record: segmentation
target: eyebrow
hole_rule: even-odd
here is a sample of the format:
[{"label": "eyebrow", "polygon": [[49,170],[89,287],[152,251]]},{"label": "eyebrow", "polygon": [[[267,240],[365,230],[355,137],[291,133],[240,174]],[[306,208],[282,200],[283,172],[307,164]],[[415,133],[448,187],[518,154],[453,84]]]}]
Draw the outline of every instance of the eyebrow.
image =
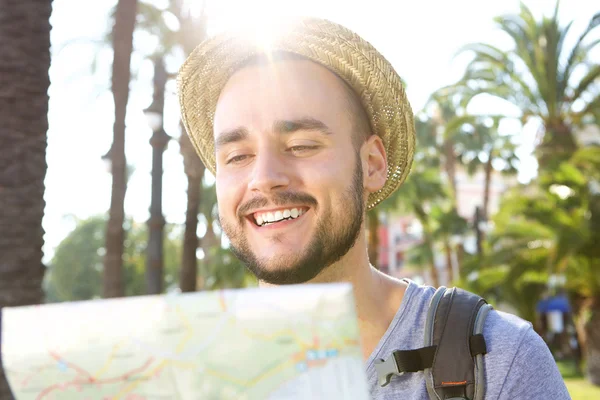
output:
[{"label": "eyebrow", "polygon": [[309,131],[318,131],[325,135],[330,135],[332,132],[326,124],[319,120],[310,117],[307,117],[294,120],[290,120],[276,121],[273,126],[274,131],[283,134],[287,134],[302,130]]},{"label": "eyebrow", "polygon": [[[293,120],[283,120],[275,121],[273,125],[273,130],[280,134],[290,134],[299,131],[317,131],[325,135],[331,135],[332,132],[328,126],[321,121],[314,118],[307,117]],[[217,149],[228,144],[238,142],[247,139],[249,135],[249,131],[244,127],[240,127],[227,131],[225,131],[218,135],[215,141],[215,149]]]},{"label": "eyebrow", "polygon": [[243,127],[239,127],[228,131],[225,131],[218,135],[215,141],[215,149],[217,150],[222,147],[228,144],[238,142],[246,139],[250,135],[247,129]]}]

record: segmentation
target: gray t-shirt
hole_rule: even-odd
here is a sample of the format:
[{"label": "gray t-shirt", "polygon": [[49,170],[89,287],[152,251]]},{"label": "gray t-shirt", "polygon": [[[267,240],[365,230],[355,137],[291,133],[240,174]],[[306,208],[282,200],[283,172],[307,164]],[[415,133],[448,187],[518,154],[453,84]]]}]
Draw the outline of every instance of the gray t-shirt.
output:
[{"label": "gray t-shirt", "polygon": [[[484,359],[486,390],[484,398],[488,400],[495,399],[557,400],[570,399],[567,389],[550,352],[543,340],[532,328],[531,324],[513,315],[493,310],[489,313],[484,326],[484,331],[488,352]],[[384,387],[379,387],[374,362],[377,358],[387,359],[394,350],[409,350],[423,347],[424,326],[430,301],[435,291],[433,287],[420,286],[408,280],[409,284],[399,309],[386,332],[366,363],[366,369],[369,387],[373,400],[389,400],[393,399],[414,400],[429,400],[426,388],[423,373],[410,373],[400,376],[393,376],[390,384]]]}]

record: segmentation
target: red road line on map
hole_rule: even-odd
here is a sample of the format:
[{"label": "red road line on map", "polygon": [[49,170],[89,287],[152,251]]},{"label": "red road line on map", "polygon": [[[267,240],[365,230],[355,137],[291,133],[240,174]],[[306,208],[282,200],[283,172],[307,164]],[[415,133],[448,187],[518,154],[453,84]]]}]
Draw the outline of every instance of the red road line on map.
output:
[{"label": "red road line on map", "polygon": [[69,367],[77,371],[78,373],[86,375],[88,378],[92,379],[92,377],[90,373],[82,368],[72,363],[67,361],[62,357],[56,353],[51,351],[48,352],[51,356],[51,357],[58,361],[63,363]]},{"label": "red road line on map", "polygon": [[70,386],[75,385],[79,385],[85,382],[79,381],[75,381],[68,382],[64,384],[57,384],[50,386],[46,388],[41,392],[40,393],[36,399],[37,400],[39,400],[43,398],[53,391],[57,389],[64,389]]},{"label": "red road line on map", "polygon": [[[39,400],[43,399],[46,396],[53,391],[59,389],[64,389],[70,386],[78,386],[78,385],[94,383],[99,385],[113,383],[127,380],[130,376],[141,372],[149,366],[154,360],[153,358],[149,358],[143,365],[137,368],[131,370],[119,376],[111,378],[97,380],[90,376],[87,380],[76,379],[72,381],[67,382],[63,384],[57,384],[50,386],[46,388],[40,393],[36,399]],[[64,362],[62,359],[60,361]]]}]

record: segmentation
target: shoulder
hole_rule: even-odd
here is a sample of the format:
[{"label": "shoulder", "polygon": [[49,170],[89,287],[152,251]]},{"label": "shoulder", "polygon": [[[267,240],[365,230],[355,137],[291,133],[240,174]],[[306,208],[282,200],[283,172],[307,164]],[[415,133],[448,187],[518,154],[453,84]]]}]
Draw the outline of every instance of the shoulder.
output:
[{"label": "shoulder", "polygon": [[511,349],[516,351],[516,347],[518,347],[529,331],[533,332],[532,323],[512,314],[492,309],[489,313],[484,326],[484,336],[488,344],[488,352],[495,351],[502,352]]},{"label": "shoulder", "polygon": [[534,331],[531,323],[511,314],[495,310],[490,312],[484,326],[484,336],[486,341],[488,353],[484,358],[485,368],[486,392],[490,398],[531,399],[570,399],[566,387],[551,353],[542,338]]},{"label": "shoulder", "polygon": [[483,333],[487,347],[487,353],[484,357],[484,370],[486,399],[516,399],[539,400],[545,399],[566,400],[570,397],[552,354],[543,339],[533,329],[532,323],[513,314],[497,310],[491,310],[485,321]]},{"label": "shoulder", "polygon": [[[517,346],[520,340],[532,327],[531,323],[515,315],[494,309],[488,313],[484,327],[484,337],[490,337],[491,340],[488,346]],[[415,316],[413,323],[417,325],[424,325],[427,313],[432,299],[436,291],[434,287],[423,285],[419,285],[411,281],[407,281],[408,285],[403,302],[407,312]]]},{"label": "shoulder", "polygon": [[[534,400],[550,398],[560,400],[570,398],[563,380],[552,355],[543,339],[534,331],[532,323],[515,315],[498,310],[492,309],[486,319],[483,332],[487,348],[487,353],[484,358],[484,371],[486,386],[486,398],[499,399],[529,399]],[[419,313],[424,314],[436,289],[415,285],[412,302],[416,305],[420,305]],[[422,315],[416,320],[423,320],[426,318]]]},{"label": "shoulder", "polygon": [[[515,359],[520,349],[524,342],[530,341],[526,337],[533,331],[530,323],[514,315],[502,311],[492,310],[488,315],[484,326],[484,330],[483,334],[486,342],[487,349],[487,353],[484,358],[486,370],[486,381],[488,384],[488,392],[499,394]],[[530,344],[524,343],[525,348]]]},{"label": "shoulder", "polygon": [[[488,352],[484,358],[484,366],[486,399],[557,399],[561,400],[570,398],[567,392],[557,367],[545,343],[533,329],[531,323],[517,316],[501,311],[491,310],[484,325],[484,334]],[[384,388],[379,387],[375,370],[372,361],[377,358],[387,358],[391,352],[400,349],[414,349],[422,347],[427,312],[436,289],[432,287],[420,285],[409,281],[397,314],[385,335],[367,363],[367,369],[372,398],[377,399],[399,398],[408,399],[428,399],[423,373],[407,374],[395,377],[392,384]]]}]

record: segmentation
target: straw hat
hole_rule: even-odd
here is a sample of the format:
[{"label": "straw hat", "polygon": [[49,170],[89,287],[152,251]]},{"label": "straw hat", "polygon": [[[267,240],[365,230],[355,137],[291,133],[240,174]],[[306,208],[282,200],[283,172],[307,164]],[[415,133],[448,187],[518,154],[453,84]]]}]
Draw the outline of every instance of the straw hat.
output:
[{"label": "straw hat", "polygon": [[[388,170],[386,183],[382,189],[369,195],[368,210],[392,194],[407,177],[412,163],[415,145],[415,134],[413,114],[400,78],[391,65],[373,46],[345,27],[326,20],[314,18],[302,18],[287,22],[270,38],[269,51],[287,52],[303,56],[330,69],[346,82],[357,94],[369,118],[373,132],[381,137],[387,153]],[[206,40],[193,51],[179,70],[178,83],[179,100],[183,124],[198,154],[208,169],[215,175],[216,170],[213,131],[213,118],[220,92],[236,69],[254,55],[265,54],[265,48],[254,39],[253,31],[228,32]]]}]

